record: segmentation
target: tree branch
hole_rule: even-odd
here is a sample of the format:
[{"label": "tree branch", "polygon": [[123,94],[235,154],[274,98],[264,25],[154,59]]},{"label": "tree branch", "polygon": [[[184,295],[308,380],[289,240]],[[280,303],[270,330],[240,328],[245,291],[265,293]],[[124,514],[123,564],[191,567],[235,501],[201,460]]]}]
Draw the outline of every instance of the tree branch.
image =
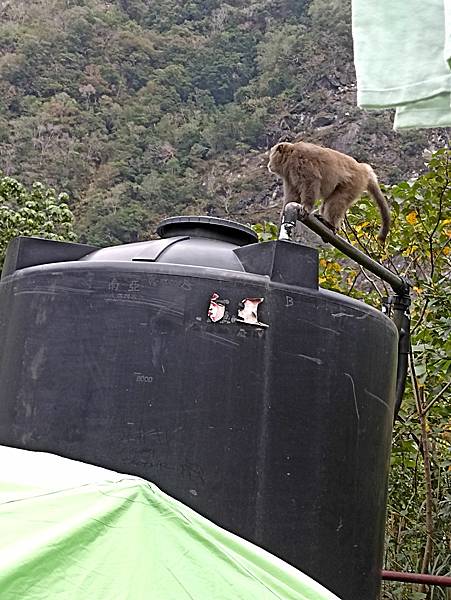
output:
[{"label": "tree branch", "polygon": [[[415,363],[412,348],[410,348],[409,354],[410,372],[412,383],[412,387],[414,395],[421,428],[421,438],[423,450],[423,465],[426,490],[425,499],[425,509],[426,541],[422,560],[421,573],[426,573],[429,569],[432,553],[434,528],[433,517],[433,496],[431,471],[430,447],[427,426],[427,417],[423,410],[423,390],[419,387],[417,378],[415,374]],[[426,586],[421,584],[420,591],[424,593]]]},{"label": "tree branch", "polygon": [[448,382],[444,387],[422,410],[422,411],[425,416],[430,409],[443,395],[448,389],[450,387],[451,383],[451,382]]}]

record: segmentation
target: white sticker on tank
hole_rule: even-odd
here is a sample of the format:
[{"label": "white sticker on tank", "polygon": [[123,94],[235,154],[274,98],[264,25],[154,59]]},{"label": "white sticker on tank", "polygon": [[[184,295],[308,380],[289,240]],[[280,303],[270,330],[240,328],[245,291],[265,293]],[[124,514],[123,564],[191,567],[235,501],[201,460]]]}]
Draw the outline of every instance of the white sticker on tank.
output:
[{"label": "white sticker on tank", "polygon": [[238,315],[237,322],[263,327],[268,327],[268,325],[258,321],[258,308],[260,304],[264,301],[264,298],[246,298],[241,301],[241,307],[238,311]]},{"label": "white sticker on tank", "polygon": [[210,303],[208,311],[208,315],[209,319],[213,322],[217,322],[224,318],[225,312],[225,304],[216,301],[219,299],[219,295],[215,291],[210,298]]},{"label": "white sticker on tank", "polygon": [[[220,298],[220,294],[214,291],[210,298],[207,316],[209,320],[214,323],[232,324],[235,323],[250,325],[261,328],[267,328],[268,325],[259,321],[258,316],[258,307],[265,299],[261,297],[254,297],[244,298],[239,304],[236,309],[236,314],[233,313],[229,299]],[[245,330],[239,330],[244,332],[246,334]]]}]

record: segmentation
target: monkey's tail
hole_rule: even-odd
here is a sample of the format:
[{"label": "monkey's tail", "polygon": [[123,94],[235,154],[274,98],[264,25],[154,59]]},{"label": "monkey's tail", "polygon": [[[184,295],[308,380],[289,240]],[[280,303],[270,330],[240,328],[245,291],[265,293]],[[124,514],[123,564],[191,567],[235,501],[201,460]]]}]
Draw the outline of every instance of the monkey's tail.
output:
[{"label": "monkey's tail", "polygon": [[371,167],[367,165],[369,172],[368,191],[376,202],[380,211],[382,220],[382,224],[377,237],[380,242],[384,244],[389,231],[391,220],[389,206],[386,199],[382,193],[379,187],[376,175]]}]

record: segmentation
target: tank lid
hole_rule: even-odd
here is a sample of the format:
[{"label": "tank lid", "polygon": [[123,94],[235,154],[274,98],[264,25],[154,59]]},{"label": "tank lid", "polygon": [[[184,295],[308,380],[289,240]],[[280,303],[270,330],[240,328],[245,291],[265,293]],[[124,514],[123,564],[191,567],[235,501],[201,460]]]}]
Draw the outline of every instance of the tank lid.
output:
[{"label": "tank lid", "polygon": [[241,246],[254,243],[258,241],[258,235],[249,227],[236,222],[215,217],[203,216],[178,216],[165,219],[158,226],[156,231],[161,238],[167,238],[186,235],[192,237],[200,237],[214,239],[229,242]]}]

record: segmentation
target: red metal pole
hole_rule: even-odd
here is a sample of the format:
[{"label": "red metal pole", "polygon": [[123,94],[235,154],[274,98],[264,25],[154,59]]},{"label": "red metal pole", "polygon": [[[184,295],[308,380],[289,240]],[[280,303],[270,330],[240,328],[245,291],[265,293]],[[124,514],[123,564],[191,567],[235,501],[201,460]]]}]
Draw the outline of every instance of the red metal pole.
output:
[{"label": "red metal pole", "polygon": [[429,585],[437,585],[443,587],[451,587],[451,577],[447,576],[440,576],[424,574],[392,571],[382,570],[382,579],[386,580],[399,581],[409,583],[417,583]]}]

